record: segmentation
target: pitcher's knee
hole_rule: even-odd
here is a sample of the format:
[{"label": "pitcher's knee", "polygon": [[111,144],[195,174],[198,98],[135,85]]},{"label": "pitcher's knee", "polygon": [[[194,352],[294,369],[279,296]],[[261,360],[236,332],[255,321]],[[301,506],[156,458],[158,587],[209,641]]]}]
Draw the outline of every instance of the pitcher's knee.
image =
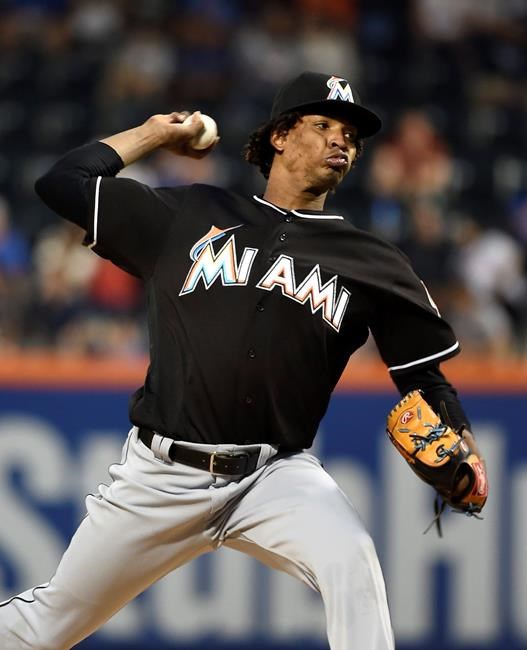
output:
[{"label": "pitcher's knee", "polygon": [[363,531],[355,536],[352,543],[352,553],[356,555],[358,559],[368,563],[371,561],[378,562],[377,555],[374,543],[370,535],[365,531]]},{"label": "pitcher's knee", "polygon": [[365,531],[361,531],[349,537],[343,536],[329,544],[324,556],[319,565],[318,575],[320,580],[329,579],[333,581],[353,581],[356,587],[358,582],[370,582],[374,575],[376,579],[380,570],[379,563],[372,537]]},{"label": "pitcher's knee", "polygon": [[31,589],[1,604],[0,609],[0,650],[68,650],[86,636],[86,630],[90,630],[89,623],[91,618],[89,606],[85,603],[78,601],[70,594],[57,588],[53,582]]},{"label": "pitcher's knee", "polygon": [[[10,603],[0,613],[0,647],[4,650],[58,650],[58,646],[54,645],[52,640],[46,640],[40,628],[36,628],[33,621],[29,620],[23,607],[18,607],[16,603]],[[28,603],[21,603],[27,607]]]}]

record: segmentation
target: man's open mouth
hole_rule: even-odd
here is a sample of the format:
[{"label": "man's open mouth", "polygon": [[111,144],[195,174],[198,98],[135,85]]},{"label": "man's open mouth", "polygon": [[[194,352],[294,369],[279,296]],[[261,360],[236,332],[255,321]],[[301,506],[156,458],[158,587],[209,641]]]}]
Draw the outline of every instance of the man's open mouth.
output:
[{"label": "man's open mouth", "polygon": [[333,155],[325,159],[328,165],[332,168],[337,169],[341,169],[346,168],[348,164],[348,160],[347,156],[343,154]]}]

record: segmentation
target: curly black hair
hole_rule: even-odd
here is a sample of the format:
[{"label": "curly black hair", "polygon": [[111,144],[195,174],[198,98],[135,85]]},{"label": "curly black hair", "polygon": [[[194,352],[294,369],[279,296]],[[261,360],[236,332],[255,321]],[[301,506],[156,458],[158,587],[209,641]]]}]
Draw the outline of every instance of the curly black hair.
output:
[{"label": "curly black hair", "polygon": [[[281,135],[286,135],[297,123],[302,118],[303,114],[299,112],[290,112],[264,123],[249,135],[249,140],[242,150],[243,156],[246,161],[259,167],[260,171],[266,179],[268,179],[275,153],[275,150],[271,143],[271,134],[275,132]],[[355,142],[356,146],[356,155],[352,167],[363,152],[363,141],[359,139]]]}]

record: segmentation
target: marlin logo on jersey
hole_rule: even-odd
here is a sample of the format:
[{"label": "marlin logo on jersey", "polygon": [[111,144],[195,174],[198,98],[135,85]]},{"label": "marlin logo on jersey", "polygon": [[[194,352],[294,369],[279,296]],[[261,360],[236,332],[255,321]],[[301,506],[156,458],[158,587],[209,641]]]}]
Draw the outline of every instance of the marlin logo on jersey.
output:
[{"label": "marlin logo on jersey", "polygon": [[[325,322],[338,332],[341,326],[351,294],[342,286],[338,292],[338,275],[323,283],[319,264],[315,266],[300,283],[296,281],[294,258],[281,254],[255,286],[260,289],[271,292],[277,287],[283,295],[301,304],[309,304],[312,314],[319,312]],[[212,243],[222,238],[230,231],[240,227],[241,225],[222,230],[214,226],[191,247],[190,254],[192,264],[179,295],[183,296],[195,291],[201,281],[207,290],[220,278],[223,286],[246,286],[258,249],[250,247],[245,247],[239,261],[236,246],[235,237],[233,233],[216,253]]]},{"label": "marlin logo on jersey", "polygon": [[190,257],[193,263],[180,292],[180,296],[193,292],[201,279],[207,290],[220,277],[224,286],[243,286],[247,284],[248,278],[257,250],[253,248],[245,248],[240,262],[238,262],[234,235],[231,235],[219,251],[215,252],[211,243],[225,236],[227,232],[239,228],[243,224],[222,230],[213,225],[206,235],[196,242],[190,251]]},{"label": "marlin logo on jersey", "polygon": [[329,100],[339,100],[354,103],[354,99],[352,91],[348,81],[343,78],[332,76],[327,80],[327,85],[330,91],[326,98]]}]

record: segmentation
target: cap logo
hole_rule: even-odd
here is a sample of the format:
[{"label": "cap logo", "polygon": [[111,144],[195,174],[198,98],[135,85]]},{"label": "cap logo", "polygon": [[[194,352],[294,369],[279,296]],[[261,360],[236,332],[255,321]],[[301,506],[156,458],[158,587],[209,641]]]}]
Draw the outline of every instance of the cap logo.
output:
[{"label": "cap logo", "polygon": [[327,97],[328,100],[339,100],[354,103],[353,94],[349,83],[346,79],[334,76],[332,76],[327,80],[327,85],[330,91]]}]

